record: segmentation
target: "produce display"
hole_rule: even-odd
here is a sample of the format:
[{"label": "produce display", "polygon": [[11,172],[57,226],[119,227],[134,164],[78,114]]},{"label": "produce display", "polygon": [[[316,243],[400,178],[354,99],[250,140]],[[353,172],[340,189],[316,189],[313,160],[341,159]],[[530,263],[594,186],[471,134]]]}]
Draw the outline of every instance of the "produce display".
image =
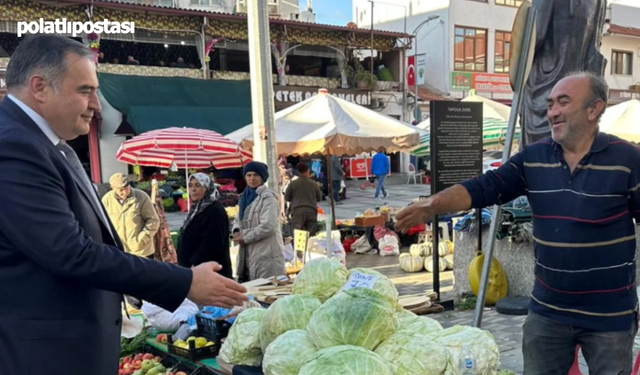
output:
[{"label": "produce display", "polygon": [[360,347],[348,345],[325,348],[319,351],[315,357],[301,368],[299,375],[315,375],[338,374],[344,374],[346,368],[351,373],[356,374],[379,375],[393,375],[391,366],[378,355],[373,352]]},{"label": "produce display", "polygon": [[341,289],[347,281],[350,272],[340,263],[326,258],[318,258],[307,263],[301,273],[295,278],[292,290],[293,294],[304,294],[316,296],[323,303]]},{"label": "produce display", "polygon": [[411,312],[404,310],[396,313],[399,325],[399,331],[408,331],[415,334],[428,335],[442,331],[443,329],[440,323],[433,319],[426,317],[421,317]]},{"label": "produce display", "polygon": [[194,341],[195,347],[197,348],[201,348],[207,346],[214,346],[215,344],[214,342],[210,341],[203,337],[189,337],[186,341],[182,340],[177,340],[172,344],[174,345],[181,348],[188,349],[190,348],[189,343],[189,341]]},{"label": "produce display", "polygon": [[232,219],[236,218],[239,212],[239,206],[238,205],[234,206],[224,207],[229,218]]},{"label": "produce display", "polygon": [[260,308],[249,308],[238,315],[235,322],[229,331],[228,336],[222,346],[219,355],[225,362],[236,365],[259,366],[262,362],[262,350],[260,344],[260,333],[262,322],[267,310]]},{"label": "produce display", "polygon": [[265,374],[280,375],[297,375],[304,364],[314,358],[317,352],[316,348],[311,342],[308,337],[307,331],[302,329],[295,329],[287,332],[281,335],[269,345],[265,353],[262,366],[264,370]]},{"label": "produce display", "polygon": [[349,277],[356,273],[375,276],[377,280],[374,284],[372,289],[379,293],[387,299],[392,305],[394,309],[396,308],[398,299],[398,292],[391,280],[382,274],[377,271],[371,269],[361,268],[354,268],[350,270]]},{"label": "produce display", "polygon": [[238,317],[221,349],[220,359],[232,365],[261,366],[265,375],[304,375],[347,374],[388,375],[466,375],[460,361],[472,356],[475,367],[473,374],[494,375],[499,365],[499,351],[491,333],[476,328],[457,326],[443,330],[439,322],[403,309],[398,302],[398,293],[390,280],[374,270],[362,268],[349,271],[337,261],[323,258],[308,262],[294,281],[293,295],[278,300],[267,309],[253,308],[243,311]]},{"label": "produce display", "polygon": [[175,373],[161,364],[161,358],[150,353],[141,353],[134,356],[132,355],[121,358],[119,366],[119,375],[187,375],[186,373],[179,371]]},{"label": "produce display", "polygon": [[398,327],[398,322],[395,313],[395,307],[381,295],[373,290],[365,288],[355,288],[340,293],[330,299],[314,313],[307,329],[310,339],[318,349],[334,346],[343,345],[356,345],[371,350],[396,331]]},{"label": "produce display", "polygon": [[270,307],[264,315],[263,321],[260,332],[260,341],[263,353],[269,345],[279,336],[287,331],[306,328],[313,314],[322,304],[319,299],[311,295],[291,295],[280,299],[276,300]]},{"label": "produce display", "polygon": [[[401,269],[407,272],[420,272],[424,267],[424,259],[422,256],[409,254],[410,253],[404,253],[399,256],[399,262]],[[411,245],[414,246],[416,245]]]},{"label": "produce display", "polygon": [[410,332],[409,330],[398,332],[391,336],[376,348],[375,351],[381,358],[390,363],[393,369],[393,374],[398,375],[431,374],[443,374],[447,366],[449,355],[446,347],[442,344],[424,335]]}]

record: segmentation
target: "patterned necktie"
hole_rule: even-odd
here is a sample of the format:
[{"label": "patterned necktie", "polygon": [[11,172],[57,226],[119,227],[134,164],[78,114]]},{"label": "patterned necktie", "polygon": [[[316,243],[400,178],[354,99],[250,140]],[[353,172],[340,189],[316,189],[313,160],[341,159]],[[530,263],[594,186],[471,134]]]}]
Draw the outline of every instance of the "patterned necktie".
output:
[{"label": "patterned necktie", "polygon": [[109,222],[105,214],[101,204],[98,198],[93,185],[89,179],[77,155],[73,149],[64,141],[60,141],[56,147],[63,152],[64,155],[71,166],[84,183],[88,190],[91,198],[98,209],[102,217],[104,225],[105,225],[113,237],[110,226],[108,224]]}]

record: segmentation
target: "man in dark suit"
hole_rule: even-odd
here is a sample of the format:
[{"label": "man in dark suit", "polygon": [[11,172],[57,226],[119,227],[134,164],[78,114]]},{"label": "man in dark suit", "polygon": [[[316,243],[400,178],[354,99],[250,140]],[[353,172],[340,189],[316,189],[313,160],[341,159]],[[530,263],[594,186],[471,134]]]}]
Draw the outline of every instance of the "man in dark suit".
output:
[{"label": "man in dark suit", "polygon": [[9,95],[0,105],[0,184],[4,197],[0,211],[0,371],[2,375],[52,374],[81,375],[113,375],[117,373],[122,313],[123,294],[131,295],[170,310],[177,308],[186,297],[197,303],[227,307],[239,305],[247,299],[244,287],[218,274],[219,264],[208,263],[189,269],[125,254],[121,243],[76,155],[64,141],[88,133],[93,113],[101,109],[97,95],[98,81],[92,51],[71,39],[50,35],[39,35],[22,40],[11,58],[6,74]]}]

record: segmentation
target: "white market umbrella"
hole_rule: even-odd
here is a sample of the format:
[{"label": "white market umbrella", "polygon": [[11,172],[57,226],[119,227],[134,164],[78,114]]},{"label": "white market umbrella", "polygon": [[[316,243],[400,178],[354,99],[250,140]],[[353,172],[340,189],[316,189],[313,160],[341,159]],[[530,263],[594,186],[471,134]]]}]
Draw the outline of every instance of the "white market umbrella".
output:
[{"label": "white market umbrella", "polygon": [[[419,143],[420,131],[397,120],[361,106],[330,95],[322,88],[317,95],[284,110],[277,112],[275,116],[277,154],[282,155],[309,155],[313,154],[350,155],[383,150],[388,152],[407,151]],[[227,135],[227,137],[241,144],[246,151],[253,148],[253,124],[247,126]]]},{"label": "white market umbrella", "polygon": [[614,135],[631,142],[638,143],[640,142],[640,100],[636,99],[631,99],[608,108],[602,116],[600,122],[600,128],[603,132]]},{"label": "white market umbrella", "polygon": [[508,123],[511,110],[511,107],[506,105],[481,96],[477,95],[475,90],[471,90],[468,96],[460,101],[465,102],[481,102],[483,105],[483,119],[492,118],[490,119],[503,120]]}]

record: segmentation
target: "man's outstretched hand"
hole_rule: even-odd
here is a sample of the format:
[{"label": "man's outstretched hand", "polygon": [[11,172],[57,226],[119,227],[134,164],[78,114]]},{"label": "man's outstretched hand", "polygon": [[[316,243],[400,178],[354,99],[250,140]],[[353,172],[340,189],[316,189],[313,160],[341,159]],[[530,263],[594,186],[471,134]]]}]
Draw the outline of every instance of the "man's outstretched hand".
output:
[{"label": "man's outstretched hand", "polygon": [[428,199],[413,204],[401,210],[396,216],[395,230],[404,234],[411,228],[422,223],[425,223],[436,215],[435,208],[432,203],[432,199]]},{"label": "man's outstretched hand", "polygon": [[216,306],[230,309],[236,306],[241,306],[244,301],[248,301],[248,297],[246,293],[246,288],[236,282],[217,273],[217,271],[222,270],[222,266],[215,262],[207,262],[192,268],[193,276],[192,283],[187,298],[192,301],[198,304],[210,306]]}]

